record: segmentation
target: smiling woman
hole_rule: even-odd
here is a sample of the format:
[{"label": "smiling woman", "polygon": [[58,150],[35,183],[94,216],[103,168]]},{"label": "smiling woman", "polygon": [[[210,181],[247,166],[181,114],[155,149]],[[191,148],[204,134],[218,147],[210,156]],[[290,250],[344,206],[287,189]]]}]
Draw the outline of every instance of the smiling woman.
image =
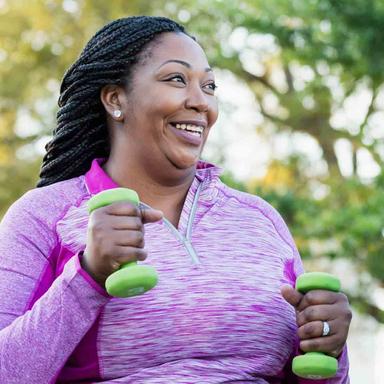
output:
[{"label": "smiling woman", "polygon": [[[146,50],[147,59],[133,70],[129,92],[124,86],[110,85],[103,88],[101,92],[101,99],[109,117],[109,128],[111,139],[111,149],[108,160],[104,163],[103,168],[116,183],[135,189],[144,202],[163,211],[166,217],[176,226],[178,222],[186,192],[195,176],[197,164],[210,130],[218,115],[217,100],[214,94],[215,85],[214,76],[203,50],[192,38],[183,33],[168,33],[157,36],[155,40]],[[116,109],[122,112],[120,118],[113,118],[113,113]],[[164,197],[160,200],[159,193]]]},{"label": "smiling woman", "polygon": [[[271,206],[260,198],[231,189],[220,181],[218,168],[201,160],[201,153],[218,115],[214,75],[202,48],[181,26],[169,19],[143,16],[116,20],[105,26],[90,40],[77,60],[66,73],[62,81],[57,125],[43,161],[38,187],[26,193],[10,208],[0,226],[0,383],[7,383],[219,383],[310,383],[292,375],[291,360],[300,351],[321,351],[338,358],[339,370],[326,384],[348,384],[348,359],[345,345],[350,319],[349,303],[343,294],[318,290],[302,294],[293,289],[296,279],[303,271],[302,263],[292,238],[282,218]],[[157,286],[140,296],[125,298],[110,296],[105,289],[106,280],[122,266],[137,261],[155,266],[159,279]],[[136,190],[140,201],[117,201],[106,206],[99,193],[118,187]]]}]

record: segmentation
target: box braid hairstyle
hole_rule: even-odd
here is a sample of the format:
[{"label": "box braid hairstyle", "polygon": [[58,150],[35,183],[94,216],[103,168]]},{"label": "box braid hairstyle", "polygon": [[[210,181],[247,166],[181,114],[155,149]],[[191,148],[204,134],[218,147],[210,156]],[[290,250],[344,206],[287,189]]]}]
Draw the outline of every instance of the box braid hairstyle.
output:
[{"label": "box braid hairstyle", "polygon": [[137,16],[118,19],[106,25],[93,36],[87,44],[78,58],[65,74],[61,84],[57,117],[57,126],[54,130],[52,139],[46,146],[46,153],[43,159],[37,187],[41,187],[82,175],[90,168],[91,163],[94,158],[105,158],[109,156],[110,147],[106,116],[106,112],[100,98],[100,92],[103,86],[110,84],[129,86],[129,81],[135,64],[140,63],[146,52],[146,45],[161,33],[166,32],[177,32],[187,34],[182,26],[171,20],[163,17]]}]

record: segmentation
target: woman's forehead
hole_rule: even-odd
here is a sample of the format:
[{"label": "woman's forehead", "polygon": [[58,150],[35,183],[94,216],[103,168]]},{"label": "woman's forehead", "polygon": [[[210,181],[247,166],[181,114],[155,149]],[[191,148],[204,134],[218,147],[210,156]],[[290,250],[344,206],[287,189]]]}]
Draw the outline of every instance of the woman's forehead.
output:
[{"label": "woman's forehead", "polygon": [[207,59],[204,51],[200,45],[197,42],[187,35],[183,33],[179,33],[167,32],[160,35],[158,41],[150,49],[151,63],[158,66],[167,62],[178,61],[183,61],[190,64],[193,67],[201,67],[199,66],[209,67]]}]

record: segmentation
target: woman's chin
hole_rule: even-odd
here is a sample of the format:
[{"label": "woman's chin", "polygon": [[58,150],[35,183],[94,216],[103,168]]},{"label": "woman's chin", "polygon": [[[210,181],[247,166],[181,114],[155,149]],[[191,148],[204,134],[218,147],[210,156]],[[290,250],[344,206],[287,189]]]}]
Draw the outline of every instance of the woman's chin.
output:
[{"label": "woman's chin", "polygon": [[179,157],[171,159],[170,160],[174,167],[180,170],[187,170],[193,168],[191,167],[195,168],[199,160],[199,156],[182,156],[184,157]]}]

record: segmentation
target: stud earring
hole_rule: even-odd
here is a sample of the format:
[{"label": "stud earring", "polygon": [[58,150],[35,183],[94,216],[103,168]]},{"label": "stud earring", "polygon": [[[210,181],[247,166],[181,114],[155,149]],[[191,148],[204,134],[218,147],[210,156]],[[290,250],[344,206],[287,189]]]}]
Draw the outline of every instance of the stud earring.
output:
[{"label": "stud earring", "polygon": [[121,110],[114,110],[113,113],[114,117],[119,118],[123,115],[122,114]]}]

